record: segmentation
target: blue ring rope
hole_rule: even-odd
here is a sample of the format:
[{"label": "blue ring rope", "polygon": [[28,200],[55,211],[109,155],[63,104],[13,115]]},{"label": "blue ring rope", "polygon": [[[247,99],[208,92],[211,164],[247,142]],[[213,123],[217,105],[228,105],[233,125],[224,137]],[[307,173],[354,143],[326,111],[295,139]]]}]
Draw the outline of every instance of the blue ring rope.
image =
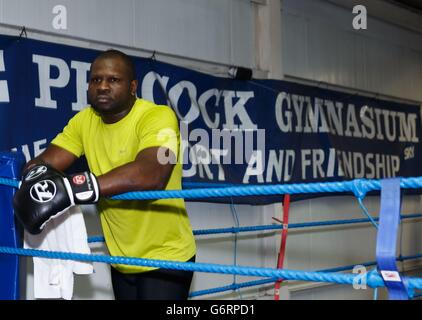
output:
[{"label": "blue ring rope", "polygon": [[[308,183],[273,185],[248,185],[244,186],[197,189],[180,190],[148,191],[132,192],[114,196],[110,199],[121,200],[148,200],[161,199],[182,198],[187,199],[220,197],[239,196],[266,195],[291,194],[314,193],[353,192],[357,198],[363,198],[368,191],[380,190],[381,186],[381,180],[356,179],[351,181],[339,182]],[[401,178],[400,186],[405,189],[412,188],[422,188],[422,177],[411,177],[409,178]]]},{"label": "blue ring rope", "polygon": [[[157,268],[190,271],[194,271],[210,273],[235,274],[245,276],[253,276],[269,278],[277,277],[287,280],[294,280],[320,282],[331,282],[351,285],[356,283],[356,279],[362,279],[362,275],[348,274],[341,274],[330,272],[313,272],[283,269],[277,269],[240,266],[232,266],[228,265],[171,261],[151,259],[124,257],[60,252],[18,248],[0,247],[0,253],[8,254],[66,260],[86,261],[113,264],[132,265]],[[384,283],[380,275],[376,273],[369,273],[367,279],[367,285],[373,288],[384,287]],[[422,278],[407,277],[409,288],[422,289]]]},{"label": "blue ring rope", "polygon": [[[224,228],[195,230],[193,230],[194,235],[205,235],[214,234],[233,233],[252,232],[257,231],[278,230],[284,227],[281,225],[261,225],[257,226],[249,226],[236,228],[234,227]],[[363,218],[361,219],[334,220],[328,221],[320,221],[305,223],[292,223],[288,225],[288,229],[295,229],[313,227],[331,226],[338,225],[344,225],[364,223],[370,222],[370,220],[368,219]],[[403,220],[409,219],[422,218],[422,214],[410,214],[406,215],[401,215]],[[377,221],[380,219],[377,217],[372,220]]]},{"label": "blue ring rope", "polygon": [[[380,190],[381,186],[381,180],[356,179],[351,181],[335,182],[301,183],[297,184],[261,185],[230,186],[226,187],[203,188],[180,190],[148,191],[130,192],[114,196],[110,199],[121,200],[152,200],[159,199],[182,198],[186,199],[205,198],[219,197],[240,196],[265,195],[291,194],[316,193],[353,192],[356,197],[363,198],[368,191]],[[410,177],[408,178],[401,178],[400,183],[401,188],[410,189],[422,188],[422,177]],[[6,185],[14,187],[18,187],[19,181],[4,178],[0,178],[0,184]]]},{"label": "blue ring rope", "polygon": [[[248,232],[261,231],[268,231],[279,230],[284,227],[281,225],[261,225],[257,226],[233,227],[226,228],[206,229],[194,230],[193,234],[198,236],[202,235],[221,234],[228,234]],[[328,221],[320,221],[305,223],[292,223],[288,225],[288,228],[291,229],[313,227],[331,226],[338,225],[344,225],[364,223],[370,222],[369,219],[362,218],[360,219],[334,220]],[[103,236],[94,236],[88,238],[88,243],[104,242],[105,240]],[[408,214],[400,216],[403,220],[410,219],[422,218],[422,214]],[[380,220],[377,217],[372,219],[376,221]]]},{"label": "blue ring rope", "polygon": [[[196,291],[190,293],[190,297],[194,297],[201,296],[228,291],[236,289],[238,285],[241,288],[257,286],[267,284],[273,283],[280,279],[276,278],[269,278],[271,279],[266,279],[254,281],[239,283],[235,286],[233,284],[231,285]],[[324,269],[315,272],[339,272],[351,270],[357,265],[360,265],[366,267],[374,266],[378,263],[375,261],[369,261],[371,262],[357,263],[359,264],[350,265],[339,267]],[[397,261],[409,260],[422,258],[422,254],[417,255],[401,257],[397,257]]]},{"label": "blue ring rope", "polygon": [[195,297],[207,295],[221,292],[237,290],[242,288],[258,286],[262,285],[267,284],[273,283],[280,279],[276,278],[271,278],[269,279],[257,280],[248,282],[236,283],[234,283],[230,285],[208,289],[196,291],[189,294],[189,297]]},{"label": "blue ring rope", "polygon": [[0,185],[10,186],[11,187],[18,188],[19,185],[19,181],[11,179],[4,178],[0,177]]}]

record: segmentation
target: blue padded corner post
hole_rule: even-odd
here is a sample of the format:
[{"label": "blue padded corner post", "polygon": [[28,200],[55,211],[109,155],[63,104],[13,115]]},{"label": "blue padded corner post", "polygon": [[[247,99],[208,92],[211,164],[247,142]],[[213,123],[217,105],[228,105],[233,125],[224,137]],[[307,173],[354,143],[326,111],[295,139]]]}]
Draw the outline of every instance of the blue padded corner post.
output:
[{"label": "blue padded corner post", "polygon": [[[22,239],[16,227],[12,203],[13,196],[15,192],[15,188],[7,186],[0,185],[0,246],[18,248],[22,247]],[[0,254],[0,300],[15,300],[19,299],[19,256],[15,255]],[[0,177],[19,180],[21,169],[25,161],[23,154],[15,152],[0,152]]]}]

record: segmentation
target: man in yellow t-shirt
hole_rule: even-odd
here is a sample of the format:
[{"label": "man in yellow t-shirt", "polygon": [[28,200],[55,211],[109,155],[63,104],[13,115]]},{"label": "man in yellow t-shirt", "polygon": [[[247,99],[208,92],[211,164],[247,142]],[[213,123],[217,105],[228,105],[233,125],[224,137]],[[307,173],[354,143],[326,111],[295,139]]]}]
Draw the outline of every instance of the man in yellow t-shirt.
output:
[{"label": "man in yellow t-shirt", "polygon": [[[166,199],[151,201],[121,201],[106,199],[112,195],[141,190],[168,190],[181,189],[182,169],[179,152],[180,138],[177,118],[172,110],[166,106],[159,106],[147,101],[136,98],[137,83],[134,65],[128,56],[118,50],[109,50],[100,54],[91,65],[88,95],[90,106],[76,114],[42,154],[29,162],[24,168],[26,172],[40,163],[48,165],[59,171],[63,171],[70,167],[80,156],[85,155],[90,170],[96,178],[101,198],[98,204],[101,222],[107,246],[111,255],[177,261],[194,261],[196,250],[195,242],[183,199]],[[111,271],[113,290],[116,299],[187,299],[193,273],[188,271],[175,271],[124,265],[113,265]]]}]

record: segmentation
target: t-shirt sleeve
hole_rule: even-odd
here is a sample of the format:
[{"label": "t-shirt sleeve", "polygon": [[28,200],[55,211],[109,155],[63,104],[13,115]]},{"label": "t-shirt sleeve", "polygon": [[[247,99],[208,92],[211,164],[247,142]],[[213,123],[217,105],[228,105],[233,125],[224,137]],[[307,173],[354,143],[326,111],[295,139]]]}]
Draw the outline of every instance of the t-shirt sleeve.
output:
[{"label": "t-shirt sleeve", "polygon": [[81,126],[82,128],[81,119],[81,114],[79,113],[72,118],[64,128],[62,132],[57,135],[52,141],[51,143],[64,149],[70,152],[79,158],[84,152],[83,145],[81,135]]},{"label": "t-shirt sleeve", "polygon": [[140,138],[140,143],[138,147],[138,152],[151,147],[164,147],[171,150],[177,158],[179,150],[179,130],[178,121],[176,116],[172,109],[166,106],[157,106],[146,114],[142,120],[142,125],[138,127],[138,135]]}]

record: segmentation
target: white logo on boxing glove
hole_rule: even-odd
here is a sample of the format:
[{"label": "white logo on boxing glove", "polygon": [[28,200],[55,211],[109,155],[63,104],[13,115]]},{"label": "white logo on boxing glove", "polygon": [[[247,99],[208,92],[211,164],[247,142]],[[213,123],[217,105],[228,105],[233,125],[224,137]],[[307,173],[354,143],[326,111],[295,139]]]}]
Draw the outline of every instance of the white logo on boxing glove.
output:
[{"label": "white logo on boxing glove", "polygon": [[38,166],[38,167],[30,171],[25,178],[25,181],[29,181],[37,178],[43,174],[47,171],[47,167],[45,166]]},{"label": "white logo on boxing glove", "polygon": [[38,182],[31,187],[30,191],[30,195],[33,200],[39,203],[45,203],[50,201],[55,197],[56,193],[56,185],[50,180],[43,180],[45,181]]}]

